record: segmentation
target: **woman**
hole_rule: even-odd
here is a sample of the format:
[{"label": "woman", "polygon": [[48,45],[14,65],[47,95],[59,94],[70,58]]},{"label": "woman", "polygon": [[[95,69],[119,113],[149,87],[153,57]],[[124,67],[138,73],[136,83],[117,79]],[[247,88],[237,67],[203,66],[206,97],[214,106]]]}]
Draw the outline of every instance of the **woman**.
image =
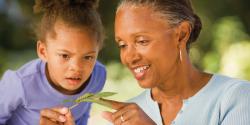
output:
[{"label": "woman", "polygon": [[198,16],[194,13],[189,0],[122,0],[117,10],[115,21],[115,38],[120,50],[120,56],[122,63],[128,67],[134,75],[141,87],[147,90],[131,100],[132,103],[125,103],[113,102],[113,108],[117,109],[115,113],[106,112],[102,115],[116,125],[168,125],[172,124],[181,125],[250,125],[250,86],[249,82],[228,77],[216,74],[211,74],[200,71],[192,65],[189,56],[189,52],[190,44],[194,42],[199,35],[202,25]]}]

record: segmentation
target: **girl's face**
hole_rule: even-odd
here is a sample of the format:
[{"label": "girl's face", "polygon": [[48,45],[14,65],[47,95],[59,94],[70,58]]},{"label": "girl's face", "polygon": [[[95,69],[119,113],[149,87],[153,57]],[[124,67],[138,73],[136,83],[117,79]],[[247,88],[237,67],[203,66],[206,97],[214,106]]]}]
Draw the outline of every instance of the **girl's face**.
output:
[{"label": "girl's face", "polygon": [[53,84],[56,89],[66,94],[72,94],[77,93],[82,86],[84,86],[85,82],[89,79],[96,61],[98,53],[98,47],[96,39],[92,37],[87,30],[77,28],[73,28],[65,24],[61,21],[57,21],[54,26],[55,34],[48,33],[46,37],[46,42],[38,42],[38,53],[39,57],[43,59],[47,64],[47,77],[52,84]]},{"label": "girl's face", "polygon": [[141,87],[146,88],[152,88],[158,86],[162,83],[166,82],[172,71],[176,70],[179,52],[178,45],[178,40],[177,35],[176,28],[171,28],[165,20],[155,13],[152,9],[144,7],[128,7],[124,6],[118,10],[115,20],[115,35],[116,41],[119,46],[120,50],[120,56],[122,63],[128,67],[134,75]]}]

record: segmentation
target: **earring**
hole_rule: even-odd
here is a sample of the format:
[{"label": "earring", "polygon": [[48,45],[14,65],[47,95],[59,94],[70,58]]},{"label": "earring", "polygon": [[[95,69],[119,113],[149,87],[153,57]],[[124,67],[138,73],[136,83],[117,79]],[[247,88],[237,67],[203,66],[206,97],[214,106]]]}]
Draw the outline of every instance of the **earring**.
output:
[{"label": "earring", "polygon": [[181,63],[182,61],[182,53],[180,48],[179,53]]}]

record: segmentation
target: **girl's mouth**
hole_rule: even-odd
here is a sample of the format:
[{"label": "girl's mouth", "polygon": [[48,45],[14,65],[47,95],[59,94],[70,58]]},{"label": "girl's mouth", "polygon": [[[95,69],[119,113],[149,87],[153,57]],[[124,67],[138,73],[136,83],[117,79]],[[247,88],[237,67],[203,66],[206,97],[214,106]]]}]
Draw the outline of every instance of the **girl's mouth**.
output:
[{"label": "girl's mouth", "polygon": [[80,84],[81,80],[81,78],[77,77],[70,77],[66,78],[66,79],[70,85],[76,85]]}]

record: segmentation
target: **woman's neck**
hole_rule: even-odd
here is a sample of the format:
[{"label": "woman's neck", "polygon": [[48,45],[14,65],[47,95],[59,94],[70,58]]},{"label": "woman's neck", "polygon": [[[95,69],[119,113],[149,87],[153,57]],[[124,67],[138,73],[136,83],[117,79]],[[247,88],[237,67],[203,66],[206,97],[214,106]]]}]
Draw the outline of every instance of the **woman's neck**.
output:
[{"label": "woman's neck", "polygon": [[159,102],[170,101],[176,102],[181,102],[185,99],[186,99],[194,95],[204,86],[205,86],[211,77],[213,75],[202,72],[199,71],[188,62],[186,65],[180,64],[180,66],[176,68],[176,71],[174,71],[168,79],[163,83],[159,84],[160,85],[152,89],[152,97],[155,101]]}]

